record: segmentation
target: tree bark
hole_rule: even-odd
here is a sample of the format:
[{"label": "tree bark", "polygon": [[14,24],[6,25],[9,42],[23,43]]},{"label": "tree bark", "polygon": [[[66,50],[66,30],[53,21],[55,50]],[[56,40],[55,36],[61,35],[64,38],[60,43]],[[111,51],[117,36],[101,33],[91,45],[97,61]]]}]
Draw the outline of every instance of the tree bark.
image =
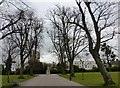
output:
[{"label": "tree bark", "polygon": [[72,80],[71,71],[72,67],[71,66],[71,61],[70,64],[70,79],[69,77],[70,81]]},{"label": "tree bark", "polygon": [[61,63],[61,70],[62,74],[63,74],[67,73],[65,71],[65,64],[63,63]]},{"label": "tree bark", "polygon": [[23,74],[24,68],[24,64],[22,62],[20,70],[20,74],[19,79],[24,79]]},{"label": "tree bark", "polygon": [[21,51],[20,57],[21,61],[20,74],[19,79],[24,79],[23,74],[24,68],[24,64],[22,52]]},{"label": "tree bark", "polygon": [[30,68],[30,75],[33,76],[33,68]]},{"label": "tree bark", "polygon": [[8,69],[7,74],[7,81],[9,84],[9,79],[10,71]]},{"label": "tree bark", "polygon": [[72,61],[71,68],[71,76],[74,77],[75,77],[74,70],[73,62]]},{"label": "tree bark", "polygon": [[33,74],[33,70],[34,66],[33,68],[34,64],[32,60],[31,59],[29,63],[30,67],[30,73],[31,77]]},{"label": "tree bark", "polygon": [[69,78],[71,82],[73,76],[74,77],[75,77],[74,72],[73,61],[70,61],[70,78]]},{"label": "tree bark", "polygon": [[105,84],[105,86],[112,85],[110,84],[115,84],[110,75],[107,71],[102,62],[100,58],[100,55],[95,51],[91,51],[89,52],[93,55],[92,56],[96,62],[97,65],[101,74],[103,77]]}]

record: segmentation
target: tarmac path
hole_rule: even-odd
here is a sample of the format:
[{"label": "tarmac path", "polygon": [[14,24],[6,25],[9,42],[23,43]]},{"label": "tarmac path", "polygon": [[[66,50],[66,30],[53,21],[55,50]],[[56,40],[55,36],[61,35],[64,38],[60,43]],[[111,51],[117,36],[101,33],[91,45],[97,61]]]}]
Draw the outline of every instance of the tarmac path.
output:
[{"label": "tarmac path", "polygon": [[19,87],[14,87],[17,88],[23,87],[21,88],[25,87],[24,88],[28,87],[32,88],[30,87],[35,88],[35,87],[40,88],[40,87],[42,88],[45,87],[43,88],[48,87],[54,88],[52,87],[56,88],[60,87],[58,88],[64,88],[62,87],[67,88],[74,88],[72,87],[77,88],[88,88],[80,84],[76,83],[72,81],[69,81],[69,80],[59,76],[56,74],[51,74],[49,75],[40,75],[31,79],[19,84]]}]

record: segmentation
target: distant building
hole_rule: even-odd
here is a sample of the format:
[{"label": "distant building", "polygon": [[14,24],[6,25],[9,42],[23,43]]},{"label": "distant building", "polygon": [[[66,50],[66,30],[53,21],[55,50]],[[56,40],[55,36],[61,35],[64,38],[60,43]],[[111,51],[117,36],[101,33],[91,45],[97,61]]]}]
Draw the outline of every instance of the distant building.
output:
[{"label": "distant building", "polygon": [[80,67],[78,68],[83,68],[87,70],[91,70],[93,67],[97,67],[97,65],[95,61],[82,61],[84,62],[80,61],[75,61],[74,60],[73,65]]},{"label": "distant building", "polygon": [[17,64],[19,63],[12,63],[11,70],[12,71],[16,71],[17,67],[18,69]]},{"label": "distant building", "polygon": [[[82,61],[84,62],[80,61],[75,61],[74,60],[73,65],[80,67],[78,68],[83,68],[87,70],[92,70],[94,68],[92,67],[97,67],[97,65],[95,61]],[[66,70],[69,70],[70,66],[69,62],[66,63],[67,67]]]}]

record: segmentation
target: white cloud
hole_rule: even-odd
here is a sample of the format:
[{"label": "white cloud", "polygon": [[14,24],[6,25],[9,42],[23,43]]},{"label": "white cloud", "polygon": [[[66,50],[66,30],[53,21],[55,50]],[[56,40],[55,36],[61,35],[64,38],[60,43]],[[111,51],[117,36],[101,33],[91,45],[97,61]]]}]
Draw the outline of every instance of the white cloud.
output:
[{"label": "white cloud", "polygon": [[41,62],[45,62],[49,63],[56,62],[57,64],[58,60],[57,57],[51,53],[47,52],[44,52],[44,53],[40,59]]}]

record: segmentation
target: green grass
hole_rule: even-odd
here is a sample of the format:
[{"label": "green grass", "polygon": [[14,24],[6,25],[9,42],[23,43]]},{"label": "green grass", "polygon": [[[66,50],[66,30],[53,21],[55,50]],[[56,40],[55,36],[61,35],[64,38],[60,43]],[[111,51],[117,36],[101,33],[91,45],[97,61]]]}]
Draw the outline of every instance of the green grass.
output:
[{"label": "green grass", "polygon": [[[118,74],[120,74],[120,72],[110,72],[110,74],[112,78],[116,84],[113,85],[109,87],[105,87],[103,86],[104,82],[100,73],[98,72],[88,72],[84,73],[84,80],[82,80],[82,73],[75,73],[75,77],[72,78],[72,81],[74,81],[78,83],[82,84],[86,86],[89,86],[91,88],[99,88],[97,87],[104,88],[113,88],[114,85],[114,88],[118,88],[118,84],[120,83],[120,79],[118,82],[118,76],[119,78]],[[69,74],[65,74],[67,75],[59,75],[65,78],[69,79]]]},{"label": "green grass", "polygon": [[33,77],[33,76],[28,75],[24,75],[24,79],[18,79],[19,75],[10,75],[9,80],[10,78],[9,82],[10,80],[10,83],[7,82],[7,75],[2,75],[2,88],[8,88],[13,85],[15,85],[15,83],[19,83],[29,79]]}]

